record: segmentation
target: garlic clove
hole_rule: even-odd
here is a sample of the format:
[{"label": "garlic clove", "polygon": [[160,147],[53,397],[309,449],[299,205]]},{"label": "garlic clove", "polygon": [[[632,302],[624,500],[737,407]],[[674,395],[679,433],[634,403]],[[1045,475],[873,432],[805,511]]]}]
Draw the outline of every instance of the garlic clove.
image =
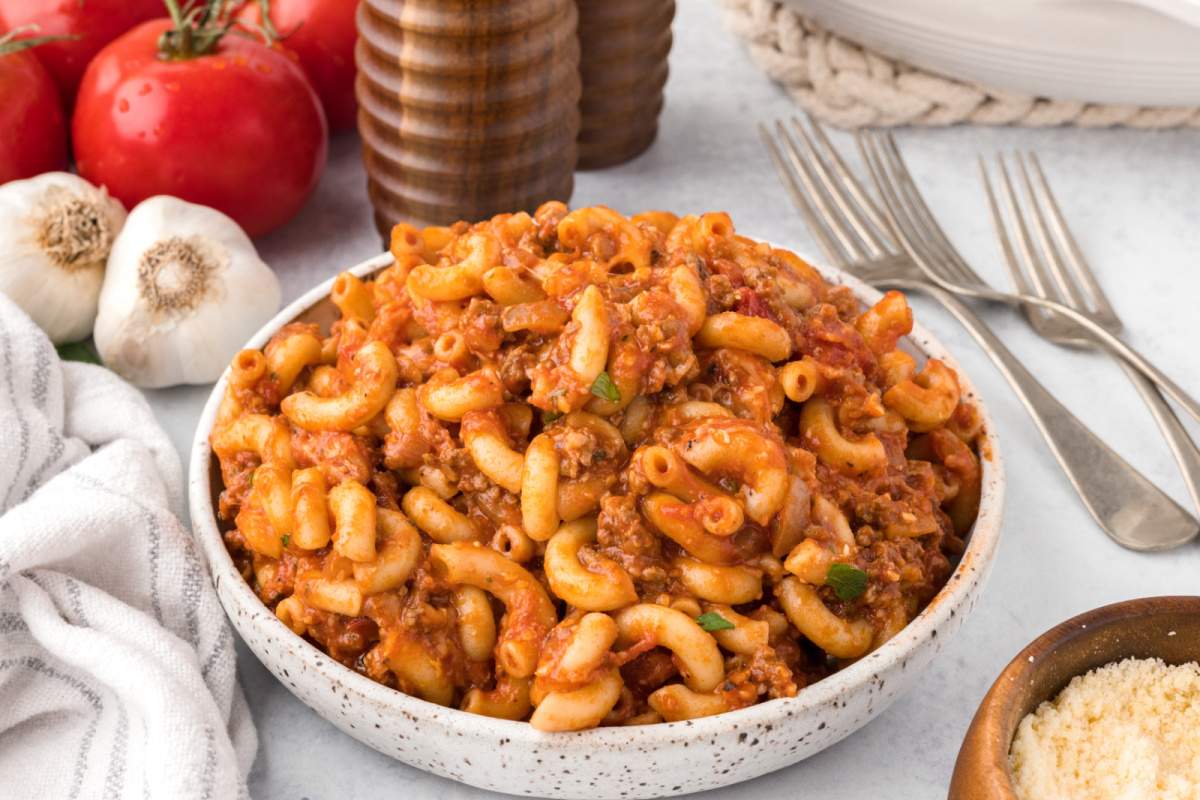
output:
[{"label": "garlic clove", "polygon": [[53,172],[0,185],[0,292],[4,292],[38,324],[55,344],[84,339],[91,333],[109,252],[126,219],[125,208],[102,189],[71,173]]},{"label": "garlic clove", "polygon": [[221,212],[171,197],[161,196],[146,199],[132,210],[110,253],[93,339],[104,364],[138,386],[153,388],[215,381],[244,343],[277,312],[281,295],[278,279],[258,255],[250,239],[234,221]]}]

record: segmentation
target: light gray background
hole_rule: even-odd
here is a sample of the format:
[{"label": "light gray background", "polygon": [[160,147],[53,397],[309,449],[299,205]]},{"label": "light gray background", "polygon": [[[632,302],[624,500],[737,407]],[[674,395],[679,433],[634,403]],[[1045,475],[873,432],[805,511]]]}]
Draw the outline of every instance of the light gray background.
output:
[{"label": "light gray background", "polygon": [[[917,298],[917,315],[955,352],[986,398],[999,431],[1008,473],[1008,501],[999,557],[981,604],[918,686],[863,730],[812,759],[755,781],[704,795],[707,800],[891,797],[909,800],[944,797],[959,743],[979,701],[1000,669],[1034,636],[1069,616],[1112,601],[1159,594],[1200,593],[1200,544],[1159,556],[1131,554],[1110,543],[1088,517],[1023,410],[984,356],[946,314]],[[1129,331],[1128,337],[1191,393],[1200,397],[1200,131],[959,129],[902,131],[898,137],[918,180],[959,247],[980,271],[1002,285],[1006,283],[977,175],[976,154],[1036,147],[1071,224]],[[680,2],[666,106],[657,143],[641,157],[618,168],[578,175],[573,205],[606,204],[626,213],[663,207],[680,213],[727,210],[739,230],[819,259],[820,253],[794,212],[760,145],[754,124],[792,114],[796,107],[751,62],[742,44],[724,29],[716,0]],[[412,769],[342,735],[292,696],[242,647],[239,671],[259,730],[260,748],[250,787],[259,800],[400,795],[411,800],[478,797],[486,794]],[[1125,377],[1102,357],[1057,349],[1032,337],[1022,320],[1001,308],[987,314],[999,333],[1060,399],[1182,504],[1188,501],[1165,446]],[[351,135],[334,140],[328,169],[312,201],[290,225],[257,243],[282,280],[285,301],[340,270],[381,251],[372,225],[357,140]],[[208,386],[147,393],[185,461]],[[695,769],[718,769],[720,765],[697,763]]]}]

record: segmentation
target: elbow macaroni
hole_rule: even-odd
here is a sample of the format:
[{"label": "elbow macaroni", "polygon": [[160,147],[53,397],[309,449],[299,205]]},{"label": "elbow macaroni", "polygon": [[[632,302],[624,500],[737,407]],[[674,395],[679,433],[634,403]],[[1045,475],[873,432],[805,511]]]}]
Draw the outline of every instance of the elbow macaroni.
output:
[{"label": "elbow macaroni", "polygon": [[[954,370],[935,358],[921,364],[898,347],[913,323],[904,295],[892,291],[866,311],[795,255],[738,236],[725,213],[680,217],[660,211],[627,218],[612,210],[547,203],[536,212],[423,230],[399,224],[391,237],[395,264],[368,280],[344,273],[334,280],[330,299],[342,317],[327,331],[312,323],[289,323],[265,347],[236,354],[211,438],[223,484],[219,511],[230,551],[257,592],[285,625],[354,670],[426,700],[551,731],[693,719],[788,695],[883,643],[907,623],[940,588],[978,510],[980,417],[964,399]],[[830,583],[833,568],[865,574],[865,590],[845,598]]]}]

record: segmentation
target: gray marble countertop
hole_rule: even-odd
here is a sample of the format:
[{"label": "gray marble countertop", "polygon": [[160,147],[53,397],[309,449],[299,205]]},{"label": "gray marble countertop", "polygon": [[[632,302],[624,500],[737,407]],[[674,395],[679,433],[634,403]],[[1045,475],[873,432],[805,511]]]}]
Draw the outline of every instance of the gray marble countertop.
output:
[{"label": "gray marble countertop", "polygon": [[[1006,517],[998,559],[980,605],[918,686],[864,729],[815,757],[772,775],[704,795],[712,800],[889,797],[911,800],[944,797],[958,748],[976,706],[999,671],[1026,642],[1063,619],[1102,604],[1139,596],[1200,593],[1200,544],[1156,556],[1128,553],[1109,541],[1087,515],[1021,406],[986,358],[946,314],[917,297],[916,314],[958,357],[986,399],[999,431],[1008,477]],[[1151,356],[1189,392],[1200,397],[1200,323],[1195,312],[1200,284],[1200,131],[959,129],[902,131],[897,135],[917,179],[957,244],[982,273],[1003,286],[1005,278],[978,177],[975,154],[1036,147],[1080,243],[1129,330],[1128,341]],[[680,4],[665,110],[657,143],[638,159],[614,169],[578,175],[573,205],[606,204],[627,213],[657,207],[683,213],[726,209],[739,230],[819,260],[820,252],[793,210],[760,145],[754,123],[795,113],[794,104],[753,65],[740,41],[723,28],[716,0],[692,0]],[[260,749],[251,777],[251,794],[261,800],[313,800],[382,795],[416,799],[477,797],[484,793],[412,769],[343,735],[300,703],[242,647],[239,670],[259,731]],[[1001,308],[987,313],[997,332],[1054,393],[1129,460],[1186,506],[1187,498],[1169,453],[1131,386],[1116,367],[1101,356],[1059,350],[1033,337],[1019,317]],[[261,254],[280,274],[286,301],[327,277],[381,250],[373,226],[355,137],[334,140],[328,169],[312,201],[292,224],[258,242]],[[185,460],[208,387],[187,387],[146,393]]]}]

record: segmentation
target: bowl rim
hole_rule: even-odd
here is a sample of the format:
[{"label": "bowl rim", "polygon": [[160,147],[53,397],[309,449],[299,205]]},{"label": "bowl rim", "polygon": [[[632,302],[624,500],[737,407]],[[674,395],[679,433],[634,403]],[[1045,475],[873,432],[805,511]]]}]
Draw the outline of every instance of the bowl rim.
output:
[{"label": "bowl rim", "polygon": [[[979,512],[965,549],[946,583],[914,619],[890,640],[856,662],[800,690],[795,697],[766,700],[744,708],[698,719],[633,726],[602,727],[572,732],[542,732],[525,722],[498,719],[432,703],[378,683],[342,665],[292,631],[259,600],[235,567],[222,539],[211,499],[209,435],[229,377],[228,366],[216,382],[198,422],[189,459],[189,507],[193,530],[204,554],[210,577],[218,587],[223,583],[237,604],[266,612],[265,622],[276,639],[294,637],[305,646],[291,650],[304,665],[328,680],[339,681],[378,705],[413,714],[445,714],[450,725],[465,724],[477,733],[535,745],[569,741],[576,746],[650,746],[685,733],[687,738],[710,738],[746,724],[776,720],[827,704],[907,658],[922,641],[937,637],[937,632],[957,611],[972,590],[971,582],[963,580],[973,564],[986,573],[995,558],[1001,527],[1005,489],[1004,467],[993,421],[979,393],[951,353],[918,322],[906,339],[925,356],[939,358],[957,371],[964,396],[971,397],[983,419],[982,493]],[[275,332],[328,296],[337,272],[285,306],[246,343],[244,348],[261,349]],[[883,293],[835,267],[812,265],[828,284],[848,286],[859,301],[869,305],[881,298]],[[346,270],[363,279],[395,262],[387,251]],[[218,591],[227,616],[233,619],[233,611],[225,606],[225,595]]]},{"label": "bowl rim", "polygon": [[[1022,648],[999,673],[981,701],[965,736],[952,774],[950,798],[958,798],[960,780],[989,791],[978,796],[995,797],[999,800],[1015,800],[1016,796],[1009,756],[1016,729],[1004,737],[1007,721],[1020,712],[1017,701],[1020,687],[1030,685],[1035,675],[1052,667],[1055,655],[1063,645],[1078,639],[1091,640],[1111,627],[1132,620],[1164,615],[1193,614],[1200,616],[1200,595],[1157,595],[1114,602],[1082,612],[1050,627]],[[1104,663],[1110,664],[1135,656],[1123,655]],[[1089,670],[1071,674],[1067,682]],[[1031,713],[1043,701],[1039,701],[1027,713]]]}]

